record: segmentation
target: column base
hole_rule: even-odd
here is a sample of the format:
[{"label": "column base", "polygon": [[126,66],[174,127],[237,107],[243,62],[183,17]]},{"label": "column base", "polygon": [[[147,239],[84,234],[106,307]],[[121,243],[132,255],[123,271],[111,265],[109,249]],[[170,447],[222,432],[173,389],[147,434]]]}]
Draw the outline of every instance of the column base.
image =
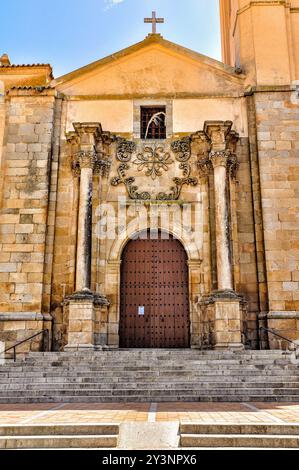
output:
[{"label": "column base", "polygon": [[94,350],[96,345],[96,334],[97,314],[99,307],[108,307],[109,303],[105,297],[98,294],[93,294],[90,290],[86,289],[65,298],[63,305],[64,309],[64,315],[68,316],[68,342],[64,349],[67,351],[90,350]]},{"label": "column base", "polygon": [[242,320],[244,299],[239,295],[233,291],[218,291],[211,294],[205,301],[209,312],[209,316],[212,326],[211,340],[213,349],[218,350],[244,350],[244,345],[242,341]]}]

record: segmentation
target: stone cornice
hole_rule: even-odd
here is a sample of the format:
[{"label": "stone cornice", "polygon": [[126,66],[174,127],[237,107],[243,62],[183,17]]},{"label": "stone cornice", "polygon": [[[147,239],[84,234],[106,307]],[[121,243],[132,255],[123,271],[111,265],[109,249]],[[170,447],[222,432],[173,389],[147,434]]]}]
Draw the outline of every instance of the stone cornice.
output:
[{"label": "stone cornice", "polygon": [[51,87],[47,86],[25,86],[23,87],[13,87],[11,88],[7,91],[7,95],[10,97],[36,96],[41,97],[47,97],[51,96],[56,97],[57,93],[55,89]]}]

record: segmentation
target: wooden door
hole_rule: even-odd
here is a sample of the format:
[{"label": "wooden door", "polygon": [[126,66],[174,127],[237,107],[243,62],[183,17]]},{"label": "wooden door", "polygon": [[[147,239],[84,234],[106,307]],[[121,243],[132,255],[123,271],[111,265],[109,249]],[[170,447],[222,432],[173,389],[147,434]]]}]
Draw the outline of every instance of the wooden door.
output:
[{"label": "wooden door", "polygon": [[149,231],[146,238],[133,240],[128,243],[123,251],[121,271],[120,328],[120,347],[131,348],[188,348],[190,324],[189,312],[187,255],[181,243],[169,234],[167,240],[160,231],[157,239],[150,239]]}]

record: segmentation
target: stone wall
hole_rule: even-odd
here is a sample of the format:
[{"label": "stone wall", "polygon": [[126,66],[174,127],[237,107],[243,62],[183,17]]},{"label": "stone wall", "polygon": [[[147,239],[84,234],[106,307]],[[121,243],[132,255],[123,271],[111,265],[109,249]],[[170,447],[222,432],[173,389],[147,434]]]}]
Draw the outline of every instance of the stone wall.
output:
[{"label": "stone wall", "polygon": [[1,173],[3,186],[0,214],[0,250],[1,254],[0,275],[0,338],[9,344],[29,336],[34,331],[42,329],[44,325],[42,313],[42,304],[43,284],[49,188],[49,166],[51,161],[53,124],[55,94],[54,90],[15,89],[10,91],[8,96],[4,144]]},{"label": "stone wall", "polygon": [[[290,91],[286,88],[280,91],[263,91],[254,93],[254,100],[256,112],[258,155],[260,178],[262,215],[263,221],[267,287],[269,303],[268,327],[279,329],[280,333],[291,339],[299,339],[299,320],[298,316],[299,304],[299,277],[298,273],[299,261],[299,151],[299,106],[294,100]],[[278,346],[277,341],[270,337],[272,347]]]}]

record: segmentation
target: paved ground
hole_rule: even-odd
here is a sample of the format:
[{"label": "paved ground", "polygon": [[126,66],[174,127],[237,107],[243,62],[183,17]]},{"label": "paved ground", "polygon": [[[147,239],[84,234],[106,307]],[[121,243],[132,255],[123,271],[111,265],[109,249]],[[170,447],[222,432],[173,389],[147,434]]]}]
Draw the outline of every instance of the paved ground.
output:
[{"label": "paved ground", "polygon": [[243,403],[239,404],[229,403],[157,403],[97,404],[83,404],[42,404],[6,405],[0,404],[0,425],[9,424],[27,424],[90,423],[104,423],[141,422],[162,422],[173,421],[207,423],[249,424],[274,423],[299,423],[299,403]]}]

